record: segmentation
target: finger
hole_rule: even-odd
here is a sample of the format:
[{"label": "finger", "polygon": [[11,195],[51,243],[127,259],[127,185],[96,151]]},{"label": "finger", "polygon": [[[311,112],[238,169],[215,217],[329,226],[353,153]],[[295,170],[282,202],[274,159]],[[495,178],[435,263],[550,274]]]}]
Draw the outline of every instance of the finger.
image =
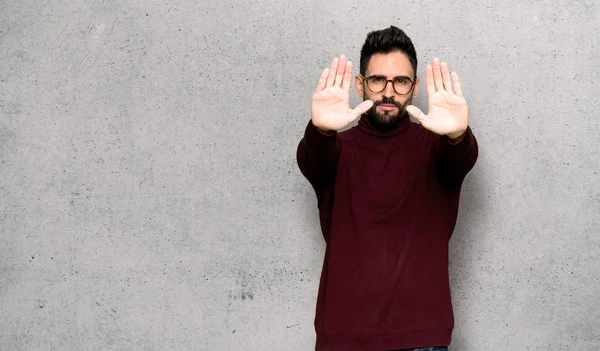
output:
[{"label": "finger", "polygon": [[338,61],[336,76],[334,85],[337,86],[342,86],[343,81],[343,77],[345,74],[347,59],[344,55],[340,55]]},{"label": "finger", "polygon": [[328,75],[326,82],[326,87],[329,87],[333,85],[335,81],[335,77],[338,65],[338,58],[336,57],[332,59],[331,65],[329,70]]},{"label": "finger", "polygon": [[427,117],[419,108],[413,105],[410,105],[406,107],[407,112],[414,118],[421,122]]},{"label": "finger", "polygon": [[452,88],[449,70],[448,65],[446,62],[442,62],[441,65],[441,70],[444,88],[447,92],[452,92]]},{"label": "finger", "polygon": [[454,92],[457,96],[462,97],[463,97],[463,95],[461,83],[458,75],[456,72],[452,72],[451,76],[453,81],[453,84]]},{"label": "finger", "polygon": [[325,68],[322,72],[319,79],[315,92],[318,92],[324,89],[326,84],[327,76],[328,76],[329,68]]},{"label": "finger", "polygon": [[428,94],[431,97],[435,92],[435,87],[434,83],[432,67],[431,65],[427,65],[425,69],[425,82]]},{"label": "finger", "polygon": [[353,116],[353,120],[357,118],[361,115],[367,112],[374,104],[375,103],[371,100],[366,100],[361,103],[354,109],[350,112]]},{"label": "finger", "polygon": [[440,91],[444,90],[443,83],[440,66],[440,61],[438,58],[434,58],[433,61],[433,73],[434,83],[437,90]]},{"label": "finger", "polygon": [[352,77],[353,63],[349,60],[346,65],[344,74],[343,78],[342,87],[344,90],[348,90],[350,88]]}]

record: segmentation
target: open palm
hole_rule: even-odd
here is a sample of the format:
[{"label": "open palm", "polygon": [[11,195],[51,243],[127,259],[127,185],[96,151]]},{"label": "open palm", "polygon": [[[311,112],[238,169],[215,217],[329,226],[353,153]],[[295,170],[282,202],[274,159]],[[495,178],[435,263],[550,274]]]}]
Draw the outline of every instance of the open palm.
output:
[{"label": "open palm", "polygon": [[373,102],[369,100],[365,101],[358,105],[355,109],[351,109],[349,105],[349,89],[351,84],[353,64],[343,55],[333,59],[331,63],[331,67],[324,69],[321,75],[315,91],[312,96],[311,111],[311,119],[313,124],[320,129],[326,131],[343,129],[354,121],[362,114],[372,107]]},{"label": "open palm", "polygon": [[463,134],[468,125],[468,105],[463,95],[460,81],[456,72],[449,73],[448,66],[445,62],[441,62],[436,57],[431,65],[427,65],[425,72],[425,79],[428,95],[429,109],[426,115],[420,109],[413,105],[407,106],[407,111],[415,118],[420,121],[423,127],[439,135],[447,135],[453,139]]}]

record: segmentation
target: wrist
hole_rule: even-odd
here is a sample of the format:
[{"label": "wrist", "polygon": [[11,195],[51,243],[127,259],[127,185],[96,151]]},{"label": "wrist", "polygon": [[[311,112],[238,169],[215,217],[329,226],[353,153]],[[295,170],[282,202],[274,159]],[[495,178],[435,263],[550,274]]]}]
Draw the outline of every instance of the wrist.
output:
[{"label": "wrist", "polygon": [[446,134],[447,137],[453,141],[457,141],[461,138],[463,137],[466,132],[466,129],[463,130]]},{"label": "wrist", "polygon": [[312,126],[313,125],[321,134],[326,135],[331,135],[336,131],[328,129],[315,124],[311,119]]},{"label": "wrist", "polygon": [[319,127],[316,127],[317,130],[322,134],[327,136],[335,134],[335,131],[333,130],[323,129]]}]

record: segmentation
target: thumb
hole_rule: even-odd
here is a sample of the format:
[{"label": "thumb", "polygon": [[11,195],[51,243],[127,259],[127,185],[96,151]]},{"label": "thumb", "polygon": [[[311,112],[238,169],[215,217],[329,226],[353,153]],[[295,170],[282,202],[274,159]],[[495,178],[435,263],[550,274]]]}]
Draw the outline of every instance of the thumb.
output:
[{"label": "thumb", "polygon": [[354,109],[353,109],[351,113],[356,116],[354,117],[356,118],[361,115],[368,111],[374,104],[375,103],[371,100],[366,100],[361,103]]},{"label": "thumb", "polygon": [[424,116],[425,117],[427,116],[417,107],[413,105],[410,105],[406,107],[406,111],[414,118],[418,120],[420,122],[422,122]]}]

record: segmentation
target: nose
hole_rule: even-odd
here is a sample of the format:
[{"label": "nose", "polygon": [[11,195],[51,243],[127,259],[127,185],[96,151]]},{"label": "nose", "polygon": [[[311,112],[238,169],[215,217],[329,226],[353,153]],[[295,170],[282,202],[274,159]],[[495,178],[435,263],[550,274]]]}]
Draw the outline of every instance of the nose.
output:
[{"label": "nose", "polygon": [[393,87],[393,83],[392,81],[388,81],[387,83],[386,81],[386,86],[383,92],[383,96],[386,97],[391,98],[395,96],[395,92]]}]

